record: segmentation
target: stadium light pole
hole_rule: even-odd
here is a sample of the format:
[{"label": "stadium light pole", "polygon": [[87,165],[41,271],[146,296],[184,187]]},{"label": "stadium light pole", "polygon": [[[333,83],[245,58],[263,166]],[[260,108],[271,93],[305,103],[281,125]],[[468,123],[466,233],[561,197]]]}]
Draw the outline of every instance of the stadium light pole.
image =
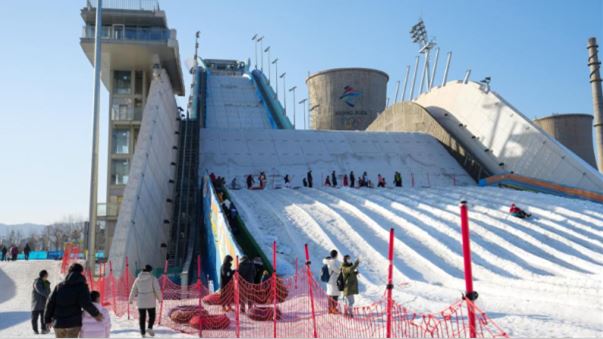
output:
[{"label": "stadium light pole", "polygon": [[93,104],[93,133],[90,188],[88,240],[88,248],[87,263],[91,272],[95,272],[96,235],[97,215],[98,164],[99,143],[100,99],[100,81],[102,62],[101,63],[102,49],[101,39],[102,25],[102,0],[97,0],[95,28],[95,54],[94,81]]},{"label": "stadium light pole", "polygon": [[293,128],[296,129],[296,103],[295,94],[296,86],[294,86],[289,89],[289,92],[292,92],[293,96]]},{"label": "stadium light pole", "polygon": [[[278,77],[278,60],[279,60],[277,56],[272,62],[275,66],[275,76]],[[278,78],[277,78],[275,82],[276,82],[276,87],[275,92],[276,90],[277,102],[279,97],[278,92]]]},{"label": "stadium light pole", "polygon": [[253,68],[257,69],[258,54],[257,53],[258,34],[254,34],[252,38],[252,41],[254,41],[255,51],[255,67]]},{"label": "stadium light pole", "polygon": [[304,123],[304,130],[307,129],[307,119],[306,108],[306,104],[307,98],[305,98],[301,100],[298,103],[303,105]]},{"label": "stadium light pole", "polygon": [[285,117],[287,114],[287,108],[286,91],[286,72],[285,72],[280,75],[281,80],[282,78],[283,80],[283,92],[284,96],[283,97]]},{"label": "stadium light pole", "polygon": [[[257,40],[260,44],[260,51],[264,50],[263,49],[263,42],[264,36],[262,36],[257,39]],[[264,56],[263,52],[260,53],[261,57],[261,67],[260,69],[263,73],[263,54]]]},{"label": "stadium light pole", "polygon": [[[268,84],[270,84],[271,80],[271,67],[269,63],[268,68]],[[266,52],[268,55],[268,62],[270,62],[270,46],[269,46],[263,51]]]}]

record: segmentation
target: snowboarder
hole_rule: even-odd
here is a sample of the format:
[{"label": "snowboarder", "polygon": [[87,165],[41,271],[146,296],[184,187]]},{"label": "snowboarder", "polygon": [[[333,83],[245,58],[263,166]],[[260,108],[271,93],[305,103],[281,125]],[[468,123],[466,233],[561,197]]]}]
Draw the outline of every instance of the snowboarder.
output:
[{"label": "snowboarder", "polygon": [[331,184],[330,178],[331,177],[327,176],[324,184],[325,186],[329,187],[333,186]]},{"label": "snowboarder", "polygon": [[337,304],[340,292],[337,286],[337,281],[340,271],[340,264],[337,260],[338,252],[334,248],[330,253],[330,255],[323,259],[323,265],[321,279],[322,281],[326,282],[326,292],[329,297],[328,304],[328,314],[338,314],[339,312]]},{"label": "snowboarder", "polygon": [[230,305],[227,305],[228,294],[226,290],[227,288],[229,289],[233,288],[228,284],[232,280],[233,274],[232,265],[233,257],[227,254],[224,258],[223,263],[220,270],[220,285],[221,283],[220,295],[221,303],[224,311],[227,312],[231,310]]},{"label": "snowboarder", "polygon": [[531,217],[531,215],[515,205],[513,202],[510,208],[510,214],[515,217],[522,219]]},{"label": "snowboarder", "polygon": [[83,313],[82,326],[80,334],[80,338],[109,338],[111,329],[111,319],[109,313],[107,309],[101,306],[100,301],[100,293],[97,291],[92,291],[90,295],[93,305],[98,309],[103,316],[103,321],[101,322],[96,321],[88,312],[84,311]]},{"label": "snowboarder", "polygon": [[45,270],[41,270],[38,277],[33,281],[32,298],[32,316],[31,321],[33,330],[35,334],[39,334],[38,325],[38,321],[41,322],[41,333],[46,335],[49,331],[44,320],[44,309],[48,298],[51,292],[50,288],[50,284],[47,279],[48,279],[48,272]]},{"label": "snowboarder", "polygon": [[355,186],[355,176],[353,171],[351,171],[350,174],[350,187],[354,188]]},{"label": "snowboarder", "polygon": [[6,246],[3,245],[1,251],[1,261],[6,261],[7,259],[7,254],[8,250]]},{"label": "snowboarder", "polygon": [[253,188],[254,180],[252,175],[248,175],[246,179],[247,188],[250,189],[252,189]]},{"label": "snowboarder", "polygon": [[331,179],[332,185],[333,187],[337,187],[337,181],[336,172],[334,171],[332,171],[331,175]]},{"label": "snowboarder", "polygon": [[343,275],[344,285],[343,295],[345,299],[346,304],[345,311],[345,316],[353,317],[354,295],[358,294],[358,282],[357,277],[358,273],[359,259],[357,259],[353,264],[350,255],[345,255],[341,270]]},{"label": "snowboarder", "polygon": [[312,188],[313,187],[313,183],[312,172],[310,169],[307,173],[307,183],[309,188]]},{"label": "snowboarder", "polygon": [[27,244],[26,242],[26,244],[23,251],[25,260],[29,261],[29,255],[31,251],[31,249],[28,242]]},{"label": "snowboarder", "polygon": [[[239,274],[239,277],[250,284],[254,284],[257,273],[255,264],[246,256],[242,255],[238,270]],[[245,313],[245,304],[250,310],[253,304],[251,300],[247,294],[248,293],[242,293],[241,297],[241,311]],[[247,291],[250,289],[243,289],[243,291]]]},{"label": "snowboarder", "polygon": [[103,321],[104,317],[92,303],[87,283],[85,278],[82,273],[84,269],[82,265],[78,263],[74,263],[69,268],[68,273],[64,281],[58,284],[50,295],[44,311],[44,318],[47,326],[52,323],[57,338],[78,338],[82,325],[82,308],[90,314],[95,319],[99,322]]},{"label": "snowboarder", "polygon": [[[132,304],[135,297],[136,297],[139,316],[139,322],[140,332],[143,337],[148,333],[152,338],[154,335],[153,326],[154,326],[156,315],[156,300],[161,302],[162,296],[160,286],[158,280],[152,274],[152,265],[146,265],[143,270],[134,281],[129,297],[129,303]],[[145,330],[146,317],[148,313],[148,328]]]}]

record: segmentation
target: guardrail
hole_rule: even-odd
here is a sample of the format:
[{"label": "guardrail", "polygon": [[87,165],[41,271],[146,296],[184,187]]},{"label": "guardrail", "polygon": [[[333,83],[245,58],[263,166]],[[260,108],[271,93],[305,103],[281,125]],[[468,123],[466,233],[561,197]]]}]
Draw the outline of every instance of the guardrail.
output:
[{"label": "guardrail", "polygon": [[[160,10],[159,1],[157,0],[103,0],[101,8],[112,9],[137,10],[157,11]],[[87,0],[87,7],[92,8],[97,8],[97,1]]]},{"label": "guardrail", "polygon": [[562,196],[582,199],[600,203],[603,203],[603,194],[558,184],[538,179],[523,176],[515,174],[503,174],[486,178],[479,181],[480,186],[498,185],[521,189],[524,190],[528,190]]},{"label": "guardrail", "polygon": [[258,85],[258,88],[264,99],[275,121],[280,129],[293,129],[293,126],[286,115],[284,110],[280,102],[276,98],[276,94],[268,83],[266,77],[261,71],[255,70],[251,72],[254,79]]}]

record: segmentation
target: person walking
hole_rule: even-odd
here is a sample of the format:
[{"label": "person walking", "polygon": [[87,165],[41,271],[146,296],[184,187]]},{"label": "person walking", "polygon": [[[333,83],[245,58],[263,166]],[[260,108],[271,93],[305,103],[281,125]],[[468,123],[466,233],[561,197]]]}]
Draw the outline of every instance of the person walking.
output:
[{"label": "person walking", "polygon": [[229,302],[229,293],[232,288],[229,284],[232,279],[234,272],[232,269],[233,256],[227,255],[224,258],[223,263],[220,269],[220,300],[224,311],[227,312],[231,310]]},{"label": "person walking", "polygon": [[44,312],[44,317],[46,325],[53,324],[56,338],[78,338],[82,325],[82,308],[90,314],[95,320],[99,322],[103,321],[104,317],[92,303],[88,286],[85,278],[82,273],[84,270],[82,265],[78,263],[74,263],[69,268],[68,273],[64,281],[58,284],[53,290],[48,299]]},{"label": "person walking", "polygon": [[111,319],[108,310],[100,304],[100,293],[97,291],[92,291],[90,295],[93,305],[98,309],[104,318],[102,322],[99,322],[86,311],[83,312],[82,328],[80,334],[80,338],[109,338],[111,329]]},{"label": "person walking", "polygon": [[311,188],[313,187],[313,181],[312,172],[310,169],[307,173],[307,179],[308,187]]},{"label": "person walking", "polygon": [[337,281],[340,271],[340,264],[337,259],[338,254],[337,250],[333,249],[330,253],[330,255],[323,259],[323,271],[321,276],[321,280],[326,283],[326,292],[329,298],[328,301],[328,314],[336,314],[340,313],[337,306],[340,293],[337,285]]},{"label": "person walking", "polygon": [[31,249],[28,242],[27,244],[26,242],[26,244],[23,251],[25,260],[29,261],[29,257],[31,250]]},{"label": "person walking", "polygon": [[359,259],[357,259],[353,264],[350,255],[345,255],[341,270],[342,272],[344,283],[344,287],[343,294],[346,305],[345,310],[345,316],[353,317],[354,295],[358,294],[358,281],[357,277],[358,273]]},{"label": "person walking", "polygon": [[33,281],[32,298],[32,310],[31,319],[33,332],[36,334],[40,334],[38,326],[38,322],[42,323],[41,324],[41,333],[46,335],[49,331],[44,320],[44,309],[49,296],[51,292],[50,288],[50,284],[47,279],[48,279],[48,272],[45,270],[41,270],[38,277]]},{"label": "person walking", "polygon": [[[256,266],[253,261],[249,259],[246,255],[242,255],[238,270],[239,274],[239,278],[241,278],[249,284],[254,284],[257,273]],[[250,310],[253,305],[250,294],[253,288],[248,287],[242,289],[243,293],[241,295],[241,311],[245,313],[245,304]]]},{"label": "person walking", "polygon": [[1,261],[6,261],[7,259],[7,254],[8,250],[6,246],[4,245],[3,244],[1,251]]},{"label": "person walking", "polygon": [[[133,284],[129,297],[129,303],[132,304],[135,297],[139,315],[139,323],[141,336],[145,337],[147,332],[153,338],[155,334],[153,328],[156,316],[156,300],[161,302],[162,296],[160,286],[158,280],[152,274],[153,269],[151,265],[146,265],[142,272],[139,273]],[[148,313],[148,326],[146,326],[146,319]]]}]

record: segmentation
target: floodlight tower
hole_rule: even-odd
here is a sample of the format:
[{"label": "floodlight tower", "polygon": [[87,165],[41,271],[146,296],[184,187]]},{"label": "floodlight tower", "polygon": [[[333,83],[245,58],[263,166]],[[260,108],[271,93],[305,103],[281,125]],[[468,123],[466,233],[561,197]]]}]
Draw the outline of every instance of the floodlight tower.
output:
[{"label": "floodlight tower", "polygon": [[[435,40],[429,41],[428,35],[426,30],[425,25],[421,18],[418,23],[413,26],[410,31],[411,36],[411,40],[415,43],[419,45],[419,53],[424,56],[424,64],[421,77],[419,90],[419,94],[423,92],[425,81],[427,82],[427,88],[430,89],[432,85],[432,80],[430,76],[429,71],[430,52],[436,45]],[[413,85],[414,88],[414,82]]]}]

